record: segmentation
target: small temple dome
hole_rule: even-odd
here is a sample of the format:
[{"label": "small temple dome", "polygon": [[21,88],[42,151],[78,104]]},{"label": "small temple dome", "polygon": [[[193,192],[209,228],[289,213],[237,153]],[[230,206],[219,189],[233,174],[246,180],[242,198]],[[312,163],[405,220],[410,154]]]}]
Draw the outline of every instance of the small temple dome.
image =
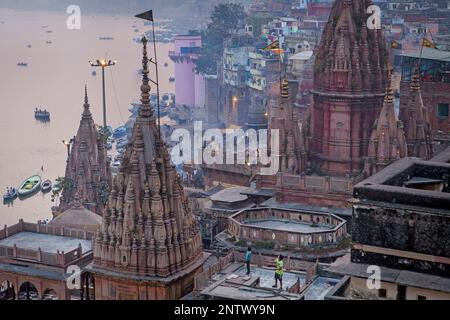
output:
[{"label": "small temple dome", "polygon": [[86,229],[87,231],[94,232],[101,226],[102,222],[102,217],[78,204],[76,204],[53,219],[49,224],[50,226],[67,227],[67,228],[82,229],[80,230]]}]

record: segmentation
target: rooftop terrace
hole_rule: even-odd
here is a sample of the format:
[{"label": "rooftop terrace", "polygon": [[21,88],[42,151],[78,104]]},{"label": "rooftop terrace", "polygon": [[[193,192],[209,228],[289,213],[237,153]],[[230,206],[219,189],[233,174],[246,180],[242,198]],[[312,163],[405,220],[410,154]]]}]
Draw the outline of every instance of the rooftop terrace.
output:
[{"label": "rooftop terrace", "polygon": [[245,209],[229,217],[228,233],[237,238],[252,242],[270,241],[278,245],[284,245],[296,248],[334,244],[342,238],[346,237],[346,221],[338,216],[327,213],[317,213],[299,211],[290,209],[268,208]]},{"label": "rooftop terrace", "polygon": [[45,234],[30,232],[20,232],[10,237],[0,240],[0,246],[11,247],[15,245],[19,248],[34,250],[40,249],[45,252],[52,253],[56,253],[58,250],[68,252],[77,248],[81,244],[82,249],[84,252],[92,250],[91,249],[92,242],[89,240]]}]

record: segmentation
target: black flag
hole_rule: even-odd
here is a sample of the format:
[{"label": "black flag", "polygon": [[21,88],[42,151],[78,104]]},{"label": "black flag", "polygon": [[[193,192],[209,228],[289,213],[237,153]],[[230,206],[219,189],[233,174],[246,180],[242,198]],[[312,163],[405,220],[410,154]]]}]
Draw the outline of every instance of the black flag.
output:
[{"label": "black flag", "polygon": [[135,17],[143,19],[154,22],[153,17],[153,11],[151,10],[148,11],[137,15]]}]

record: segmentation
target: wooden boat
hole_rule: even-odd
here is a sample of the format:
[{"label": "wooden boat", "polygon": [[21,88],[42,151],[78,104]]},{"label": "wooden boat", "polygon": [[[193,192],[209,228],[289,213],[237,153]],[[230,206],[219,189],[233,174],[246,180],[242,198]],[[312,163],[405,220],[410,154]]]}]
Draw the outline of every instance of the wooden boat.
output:
[{"label": "wooden boat", "polygon": [[6,201],[11,201],[15,199],[18,195],[18,193],[17,189],[13,188],[9,188],[7,193],[3,195],[3,200]]},{"label": "wooden boat", "polygon": [[44,110],[36,108],[35,111],[35,119],[43,121],[49,121],[50,119],[50,113],[46,110]]},{"label": "wooden boat", "polygon": [[41,181],[41,177],[37,175],[34,175],[26,180],[22,183],[18,190],[18,195],[21,196],[26,196],[31,194],[37,191],[40,187]]},{"label": "wooden boat", "polygon": [[44,193],[49,192],[52,188],[52,182],[50,180],[46,180],[41,183],[41,191]]}]

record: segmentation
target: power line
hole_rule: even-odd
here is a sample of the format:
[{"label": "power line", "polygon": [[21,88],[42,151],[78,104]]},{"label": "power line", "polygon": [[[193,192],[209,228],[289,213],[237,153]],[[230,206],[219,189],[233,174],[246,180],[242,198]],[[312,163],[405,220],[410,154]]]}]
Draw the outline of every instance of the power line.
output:
[{"label": "power line", "polygon": [[121,118],[121,123],[125,124],[124,118],[121,111],[119,104],[118,95],[117,97],[117,92],[113,75],[112,69],[110,69],[109,68],[112,81],[113,88],[116,101],[116,106],[119,112],[120,120]]}]

